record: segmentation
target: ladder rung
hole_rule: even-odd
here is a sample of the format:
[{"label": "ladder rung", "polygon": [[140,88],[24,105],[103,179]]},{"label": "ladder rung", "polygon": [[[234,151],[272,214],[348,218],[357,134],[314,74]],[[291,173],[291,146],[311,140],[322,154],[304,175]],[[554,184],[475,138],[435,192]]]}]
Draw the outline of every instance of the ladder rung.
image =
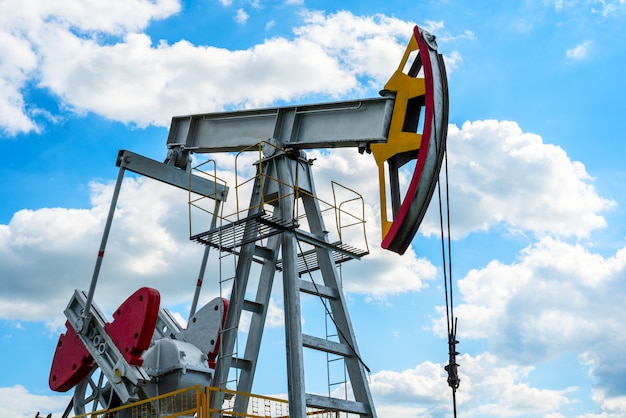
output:
[{"label": "ladder rung", "polygon": [[340,355],[346,357],[351,356],[352,352],[347,345],[304,334],[302,334],[303,347],[314,349],[325,352]]},{"label": "ladder rung", "polygon": [[338,293],[337,289],[318,284],[314,284],[310,281],[299,279],[300,290],[304,293],[314,295],[318,295],[330,299],[338,299]]},{"label": "ladder rung", "polygon": [[371,412],[369,406],[362,402],[360,402],[328,397],[320,395],[306,393],[306,405],[313,408],[325,409],[341,411],[363,415],[367,416],[371,416]]},{"label": "ladder rung", "polygon": [[263,310],[263,304],[256,302],[248,300],[244,300],[243,305],[243,309],[250,312],[257,314],[261,314]]},{"label": "ladder rung", "polygon": [[239,358],[232,356],[231,363],[231,367],[236,368],[242,370],[249,370],[251,367],[252,362],[246,359],[240,358]]},{"label": "ladder rung", "polygon": [[262,258],[266,260],[270,260],[273,259],[274,253],[274,251],[268,248],[263,246],[255,245],[254,251],[254,255],[255,255]]}]

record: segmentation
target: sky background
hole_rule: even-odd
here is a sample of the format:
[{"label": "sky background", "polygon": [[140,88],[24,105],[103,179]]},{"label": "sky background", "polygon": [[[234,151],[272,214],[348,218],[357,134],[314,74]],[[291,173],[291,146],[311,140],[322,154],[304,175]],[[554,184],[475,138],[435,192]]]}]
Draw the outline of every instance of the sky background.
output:
[{"label": "sky background", "polygon": [[[626,168],[626,106],[623,99],[626,88],[626,3],[622,0],[431,1],[225,0],[178,1],[174,0],[0,0],[0,321],[0,417],[34,417],[36,410],[60,416],[72,393],[58,394],[48,389],[49,370],[58,336],[64,329],[64,309],[75,288],[88,289],[116,175],[115,158],[119,149],[128,149],[158,160],[165,159],[168,125],[173,115],[374,97],[395,70],[415,23],[435,34],[448,71],[450,98],[448,153],[455,311],[458,318],[461,384],[457,396],[459,417],[626,417],[626,333],[622,330],[626,311]],[[372,157],[349,149],[330,153],[310,152],[319,193],[328,193],[331,179],[360,192],[365,198],[370,255],[342,266],[343,283],[362,356],[371,371],[370,384],[379,417],[451,417],[451,397],[443,368],[448,358],[443,311],[444,301],[437,208],[434,203],[411,247],[402,257],[380,249],[376,168]],[[187,317],[203,248],[188,240],[187,195],[141,178],[126,176],[94,301],[108,314],[141,285],[160,290],[163,305]],[[285,394],[281,290],[274,291],[254,392]],[[303,300],[304,331],[324,329],[317,299]],[[211,261],[202,302],[219,294],[217,262]],[[220,176],[233,180],[233,156],[215,155]],[[325,376],[313,371],[311,387],[324,392]]]}]

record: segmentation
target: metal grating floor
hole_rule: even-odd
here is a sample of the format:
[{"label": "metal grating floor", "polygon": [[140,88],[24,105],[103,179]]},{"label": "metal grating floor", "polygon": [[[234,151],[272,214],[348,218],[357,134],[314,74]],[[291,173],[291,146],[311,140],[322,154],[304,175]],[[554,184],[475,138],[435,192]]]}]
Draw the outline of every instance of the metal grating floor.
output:
[{"label": "metal grating floor", "polygon": [[[238,247],[290,230],[299,235],[296,230],[297,224],[274,218],[264,212],[259,212],[245,218],[223,226],[192,236],[190,239],[204,245],[208,245],[219,250],[239,255]],[[359,259],[370,252],[338,242],[332,244],[324,243],[324,247],[317,247],[322,251],[332,251],[332,257],[336,265],[354,259]],[[298,253],[297,262],[297,271],[299,276],[320,269],[317,254],[317,250],[315,248]],[[278,260],[275,267],[279,271],[283,270],[282,260]],[[256,257],[252,261],[262,264],[263,260]]]},{"label": "metal grating floor", "polygon": [[[339,242],[331,245],[343,251],[332,251],[332,257],[336,265],[340,264],[347,261],[362,257],[368,254],[368,251],[362,250]],[[297,259],[297,269],[299,277],[303,274],[321,269],[320,268],[318,261],[316,248],[299,253]],[[276,265],[277,271],[282,271],[282,260],[279,260]],[[351,254],[352,256],[345,254],[347,253]]]},{"label": "metal grating floor", "polygon": [[275,218],[263,212],[259,212],[247,217],[223,226],[198,234],[191,236],[190,239],[199,243],[230,252],[235,252],[235,249],[242,246],[280,233],[287,230],[293,230],[299,225]]}]

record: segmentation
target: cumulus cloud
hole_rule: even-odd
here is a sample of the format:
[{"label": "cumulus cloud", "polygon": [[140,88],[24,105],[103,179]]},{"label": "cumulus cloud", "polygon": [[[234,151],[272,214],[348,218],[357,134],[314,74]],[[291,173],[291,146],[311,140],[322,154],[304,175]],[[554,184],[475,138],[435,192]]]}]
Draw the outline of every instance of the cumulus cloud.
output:
[{"label": "cumulus cloud", "polygon": [[[92,183],[92,209],[80,209],[46,208],[33,211],[25,210],[15,213],[9,224],[0,226],[0,251],[3,261],[0,303],[0,315],[5,318],[19,318],[31,320],[45,320],[58,319],[75,288],[86,290],[89,286],[112,191],[112,185]],[[152,181],[127,179],[124,185],[100,276],[96,301],[103,308],[112,309],[119,305],[125,297],[141,286],[147,285],[161,289],[166,303],[175,303],[181,300],[180,285],[187,277],[191,291],[202,248],[196,244],[190,243],[187,236],[186,193],[178,194]],[[189,299],[188,293],[182,298]]]},{"label": "cumulus cloud", "polygon": [[[115,36],[125,33],[133,32],[145,27],[153,19],[161,19],[180,11],[180,4],[175,0],[166,0],[150,1],[142,0],[102,2],[90,1],[71,3],[56,1],[35,0],[27,4],[19,1],[11,0],[0,3],[0,52],[3,57],[0,67],[0,129],[12,135],[21,132],[37,131],[38,127],[35,120],[36,114],[47,111],[28,107],[24,101],[22,90],[26,85],[36,85],[40,83],[40,72],[46,65],[43,51],[50,49],[55,50],[54,40],[46,37],[57,32],[66,32],[67,39],[96,38],[96,34]],[[71,42],[67,47],[74,47],[77,42]],[[72,60],[65,63],[70,66]]]},{"label": "cumulus cloud", "polygon": [[321,12],[306,12],[305,17],[305,25],[294,29],[297,38],[303,38],[321,46],[329,55],[336,58],[348,73],[372,78],[377,90],[386,81],[393,72],[399,61],[411,35],[414,23],[381,15],[370,17],[356,16],[346,11],[340,11],[335,14],[327,15]]},{"label": "cumulus cloud", "polygon": [[[456,237],[462,237],[474,231],[487,231],[497,226],[503,226],[513,233],[532,233],[539,237],[549,233],[561,237],[587,238],[592,231],[606,226],[606,221],[600,213],[614,207],[615,202],[599,196],[593,185],[593,180],[581,162],[571,160],[563,148],[544,142],[539,135],[523,132],[516,122],[488,120],[463,123],[461,128],[451,124],[448,131],[448,142],[451,209]],[[427,235],[438,233],[440,224],[430,217],[421,230]]]},{"label": "cumulus cloud", "polygon": [[26,83],[29,73],[36,68],[37,58],[26,41],[11,33],[0,31],[0,53],[3,59],[0,63],[0,129],[10,134],[14,134],[18,132],[36,130],[36,126],[28,114],[31,110],[27,109],[19,88]]},{"label": "cumulus cloud", "polygon": [[33,418],[39,411],[44,418],[48,413],[53,413],[61,415],[69,401],[70,397],[66,395],[60,396],[53,396],[30,393],[27,389],[20,385],[16,385],[11,387],[0,387],[0,415],[4,417],[27,418]]},{"label": "cumulus cloud", "polygon": [[[573,352],[578,354],[580,363],[586,366],[604,397],[616,402],[626,394],[623,378],[626,367],[621,350],[626,341],[621,332],[621,319],[626,313],[622,300],[626,297],[622,284],[626,275],[626,247],[608,257],[593,253],[578,244],[569,244],[554,238],[547,237],[521,251],[518,261],[509,265],[494,260],[485,267],[471,271],[458,282],[461,300],[455,310],[463,325],[459,330],[460,339],[488,339],[490,352],[519,364],[532,364],[554,358],[562,353]],[[435,327],[441,336],[445,334],[445,323],[442,318]]]},{"label": "cumulus cloud", "polygon": [[[457,392],[457,408],[465,417],[558,416],[563,407],[573,403],[578,389],[574,387],[566,387],[554,389],[539,389],[528,383],[534,367],[511,365],[491,353],[483,353],[475,356],[465,354],[457,357],[462,366],[459,370],[461,385]],[[444,417],[452,415],[452,401],[451,390],[446,383],[447,375],[442,365],[430,362],[424,362],[411,369],[400,371],[380,371],[371,375],[370,385],[378,414],[382,416],[390,416],[405,418],[418,416],[431,417]],[[337,395],[344,389],[338,388]]]},{"label": "cumulus cloud", "polygon": [[607,397],[605,391],[594,389],[593,392],[592,397],[595,403],[599,405],[601,412],[597,413],[590,413],[581,415],[581,418],[620,418],[626,416],[626,396],[612,397]]},{"label": "cumulus cloud", "polygon": [[464,355],[458,359],[462,364],[462,370],[460,374],[464,387],[460,401],[463,408],[469,409],[468,416],[485,416],[504,417],[525,415],[530,416],[542,416],[549,413],[558,413],[561,407],[575,401],[570,396],[575,395],[577,388],[573,387],[566,387],[553,390],[536,388],[527,382],[533,367],[524,367],[508,364],[492,354],[484,353],[475,357]]},{"label": "cumulus cloud", "polygon": [[[3,53],[11,58],[4,66],[0,86],[2,92],[0,126],[10,134],[38,129],[32,111],[26,108],[20,91],[28,82],[47,90],[61,99],[65,109],[77,112],[95,112],[107,118],[142,127],[153,124],[165,126],[174,114],[215,111],[230,107],[258,107],[280,100],[287,101],[314,94],[336,97],[354,92],[375,94],[392,72],[409,38],[413,24],[399,19],[383,16],[359,17],[347,12],[326,15],[320,12],[305,12],[303,25],[294,29],[294,39],[272,38],[246,49],[234,51],[208,46],[195,46],[184,40],[171,43],[157,42],[141,32],[153,20],[162,19],[179,11],[181,5],[173,0],[154,2],[136,0],[132,2],[121,2],[110,9],[116,13],[98,13],[98,4],[60,7],[53,2],[39,1],[27,9],[17,1],[4,2],[1,7],[12,12],[2,14],[10,17],[0,35],[8,41],[0,43]],[[245,23],[249,15],[241,8],[235,18],[240,23]]]}]

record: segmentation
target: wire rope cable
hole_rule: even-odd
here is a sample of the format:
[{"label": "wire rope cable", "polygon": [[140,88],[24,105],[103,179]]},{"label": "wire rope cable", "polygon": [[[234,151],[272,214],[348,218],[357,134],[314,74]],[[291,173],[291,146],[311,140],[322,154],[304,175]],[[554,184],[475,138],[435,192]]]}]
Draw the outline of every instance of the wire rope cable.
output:
[{"label": "wire rope cable", "polygon": [[452,262],[451,249],[451,241],[450,210],[448,161],[446,149],[444,147],[444,168],[446,219],[446,227],[444,231],[444,218],[441,186],[439,181],[437,185],[439,202],[439,210],[441,242],[443,273],[446,310],[446,316],[448,343],[448,363],[444,368],[448,375],[447,381],[452,390],[453,412],[455,418],[457,417],[456,398],[456,392],[460,384],[460,379],[458,375],[458,365],[456,361],[456,355],[459,354],[456,350],[456,345],[459,343],[456,337],[458,320],[454,315],[453,292]]}]

